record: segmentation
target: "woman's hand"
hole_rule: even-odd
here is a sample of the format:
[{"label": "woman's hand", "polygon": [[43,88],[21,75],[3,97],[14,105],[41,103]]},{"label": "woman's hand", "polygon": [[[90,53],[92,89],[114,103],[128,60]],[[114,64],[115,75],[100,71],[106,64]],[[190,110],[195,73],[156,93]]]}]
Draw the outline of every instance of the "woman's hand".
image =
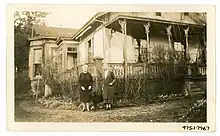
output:
[{"label": "woman's hand", "polygon": [[90,91],[91,87],[91,86],[89,86],[88,88]]},{"label": "woman's hand", "polygon": [[81,88],[82,90],[86,90],[85,89],[82,85]]},{"label": "woman's hand", "polygon": [[110,85],[111,87],[115,82],[115,80],[114,80],[108,84]]}]

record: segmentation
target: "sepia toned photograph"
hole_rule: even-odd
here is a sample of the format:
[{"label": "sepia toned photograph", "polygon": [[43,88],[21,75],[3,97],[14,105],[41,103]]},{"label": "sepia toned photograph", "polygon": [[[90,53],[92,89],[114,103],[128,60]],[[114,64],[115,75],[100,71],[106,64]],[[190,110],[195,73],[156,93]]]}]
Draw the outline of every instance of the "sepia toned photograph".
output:
[{"label": "sepia toned photograph", "polygon": [[[33,122],[44,123],[134,123],[200,123],[204,124],[208,123],[207,102],[209,98],[215,100],[214,90],[208,90],[207,84],[208,36],[208,18],[207,11],[168,11],[164,10],[145,11],[137,10],[137,12],[129,11],[129,6],[126,11],[109,10],[109,13],[104,10],[96,10],[91,6],[66,5],[48,5],[46,6],[36,5],[37,9],[20,8],[12,10],[13,32],[13,41],[11,47],[14,53],[9,56],[13,58],[13,62],[14,77],[11,77],[14,82],[13,90],[9,90],[13,95],[12,99],[13,116],[12,120],[16,123],[29,123]],[[179,130],[193,129],[195,131],[211,129],[209,125],[195,126],[182,126]],[[209,46],[214,49],[214,44]],[[215,79],[211,77],[214,83]],[[208,95],[209,91],[213,93]]]}]

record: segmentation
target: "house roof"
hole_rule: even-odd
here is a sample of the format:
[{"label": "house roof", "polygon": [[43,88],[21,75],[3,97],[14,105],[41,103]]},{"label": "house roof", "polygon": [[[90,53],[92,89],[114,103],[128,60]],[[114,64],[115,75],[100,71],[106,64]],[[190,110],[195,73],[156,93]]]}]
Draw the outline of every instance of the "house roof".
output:
[{"label": "house roof", "polygon": [[207,16],[206,13],[198,13],[192,12],[191,14],[190,12],[188,16],[197,23],[200,24],[206,24],[207,20]]},{"label": "house roof", "polygon": [[95,19],[96,19],[110,12],[99,12],[97,13],[86,22],[81,28],[77,30],[75,34],[72,35],[73,40],[75,37],[76,37],[86,29],[91,23],[95,21]]},{"label": "house roof", "polygon": [[44,36],[37,36],[35,37],[27,39],[30,41],[41,40],[45,39],[50,40],[56,40],[57,38],[58,37],[54,37]]},{"label": "house roof", "polygon": [[[108,14],[106,13],[111,13],[109,12],[99,12],[97,13],[89,20],[78,30],[77,30],[75,34],[73,34],[72,38],[74,39],[86,30],[86,28],[98,18],[102,16]],[[193,13],[195,14],[190,14],[190,18],[191,16],[196,23],[197,23],[197,25],[202,26],[205,24],[206,24],[206,14],[200,13],[201,14],[197,13]],[[172,22],[186,24],[191,25],[188,23],[184,23],[180,22],[170,21],[161,20],[153,18],[147,18],[150,20],[156,20],[168,22]],[[122,18],[125,17],[130,17],[125,15],[124,15],[120,15],[115,18],[116,19],[122,17]],[[190,24],[192,25],[196,25],[196,24]],[[140,18],[142,17],[137,17]]]},{"label": "house roof", "polygon": [[78,43],[78,42],[73,40],[71,37],[65,38],[60,37],[58,38],[57,38],[55,43],[58,45],[64,41],[72,41],[72,43]]},{"label": "house roof", "polygon": [[[73,36],[71,35],[74,35],[76,33],[78,29],[65,28],[57,27],[40,26],[39,26],[33,26],[34,32],[34,36],[35,38],[38,37],[42,37],[40,38],[46,37],[55,38],[59,37],[68,38]],[[34,39],[34,38],[30,38],[33,39]]]}]

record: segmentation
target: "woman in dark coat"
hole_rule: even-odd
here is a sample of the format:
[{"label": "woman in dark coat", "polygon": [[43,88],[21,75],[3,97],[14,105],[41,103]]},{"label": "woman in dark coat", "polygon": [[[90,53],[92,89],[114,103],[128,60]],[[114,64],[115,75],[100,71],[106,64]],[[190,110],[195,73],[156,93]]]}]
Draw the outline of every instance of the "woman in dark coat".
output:
[{"label": "woman in dark coat", "polygon": [[93,82],[92,75],[87,71],[88,67],[88,65],[83,65],[83,72],[81,73],[79,77],[80,91],[80,100],[82,103],[83,107],[82,111],[85,111],[86,108],[88,112],[89,110],[90,112],[89,104],[91,100],[91,95]]},{"label": "woman in dark coat", "polygon": [[114,73],[112,71],[112,69],[111,69],[106,66],[105,65],[104,77],[103,92],[103,97],[105,105],[105,107],[108,111],[108,109],[112,109],[112,105],[114,101],[115,93],[115,85],[116,79]]}]

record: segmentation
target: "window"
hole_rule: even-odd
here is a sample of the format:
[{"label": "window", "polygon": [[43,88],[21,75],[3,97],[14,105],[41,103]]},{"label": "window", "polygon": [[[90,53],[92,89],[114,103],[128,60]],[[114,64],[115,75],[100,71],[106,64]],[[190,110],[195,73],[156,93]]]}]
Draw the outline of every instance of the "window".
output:
[{"label": "window", "polygon": [[93,58],[93,54],[92,45],[92,39],[91,39],[87,42],[88,48],[88,61],[91,62],[92,62]]},{"label": "window", "polygon": [[89,40],[88,43],[88,47],[91,48],[91,40]]},{"label": "window", "polygon": [[184,16],[188,16],[190,14],[188,12],[184,12]]},{"label": "window", "polygon": [[136,16],[140,13],[137,12],[132,12],[132,15]]},{"label": "window", "polygon": [[51,50],[50,54],[53,58],[56,54],[56,48],[55,47],[51,47],[50,52]]},{"label": "window", "polygon": [[147,60],[147,48],[141,48],[140,50],[140,54],[141,60],[142,62],[146,62]]},{"label": "window", "polygon": [[175,51],[179,52],[183,52],[184,50],[184,46],[179,42],[174,42],[174,47]]},{"label": "window", "polygon": [[77,61],[77,48],[75,47],[67,47],[67,64],[65,64],[67,69],[73,69],[71,68],[76,67]]},{"label": "window", "polygon": [[33,56],[34,57],[33,60],[33,68],[34,76],[36,76],[38,74],[42,74],[41,66],[42,60],[42,49],[40,48],[36,48],[38,49],[34,49],[33,52],[34,53]]},{"label": "window", "polygon": [[136,49],[137,59],[138,64],[139,63],[143,62],[147,62],[148,57],[146,56],[148,56],[147,53],[147,48],[142,46],[141,45],[141,40],[140,39],[136,39],[137,45],[135,48]]},{"label": "window", "polygon": [[77,65],[76,61],[77,63],[77,53],[68,53],[67,56],[67,69],[70,69],[77,66],[76,63]]},{"label": "window", "polygon": [[67,51],[70,52],[77,52],[77,48],[69,47],[68,47]]},{"label": "window", "polygon": [[53,62],[55,62],[56,50],[56,48],[55,47],[51,47],[50,50],[50,57],[51,57]]},{"label": "window", "polygon": [[156,12],[156,16],[161,16],[161,12]]},{"label": "window", "polygon": [[42,61],[42,49],[40,48],[38,49],[34,49],[34,63],[41,63]]},{"label": "window", "polygon": [[139,63],[143,62],[147,62],[148,58],[148,57],[147,53],[148,55],[147,48],[140,48],[140,54],[139,52],[139,48],[134,48],[137,50],[135,51],[136,53],[135,52],[136,56],[135,54],[136,58],[135,60]]},{"label": "window", "polygon": [[189,15],[189,12],[185,12],[181,13],[180,17],[181,15],[180,19],[182,20],[186,19],[184,18]]},{"label": "window", "polygon": [[35,76],[40,74],[41,76],[42,73],[41,64],[34,64],[34,78]]}]

